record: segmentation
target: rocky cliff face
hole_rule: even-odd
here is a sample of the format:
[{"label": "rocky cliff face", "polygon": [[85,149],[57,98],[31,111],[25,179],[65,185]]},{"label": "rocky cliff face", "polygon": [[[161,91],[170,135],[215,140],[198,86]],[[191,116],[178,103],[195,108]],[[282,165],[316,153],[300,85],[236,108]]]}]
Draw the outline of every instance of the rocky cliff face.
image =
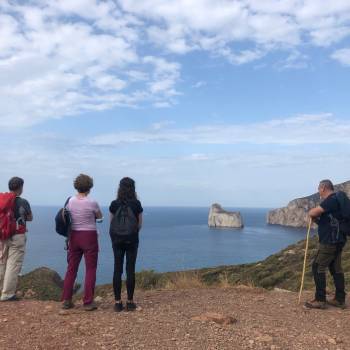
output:
[{"label": "rocky cliff face", "polygon": [[[318,205],[320,201],[319,195],[316,193],[309,196],[301,198],[296,199],[289,202],[287,206],[282,208],[273,210],[268,213],[267,218],[267,223],[271,224],[275,224],[294,227],[305,227],[308,225],[308,221],[307,212],[312,208]],[[345,191],[350,197],[350,181],[348,181],[334,186],[336,191]]]},{"label": "rocky cliff face", "polygon": [[221,227],[238,228],[242,228],[243,226],[243,221],[240,212],[230,212],[226,211],[218,204],[213,204],[210,210],[208,219],[208,223],[209,227]]}]

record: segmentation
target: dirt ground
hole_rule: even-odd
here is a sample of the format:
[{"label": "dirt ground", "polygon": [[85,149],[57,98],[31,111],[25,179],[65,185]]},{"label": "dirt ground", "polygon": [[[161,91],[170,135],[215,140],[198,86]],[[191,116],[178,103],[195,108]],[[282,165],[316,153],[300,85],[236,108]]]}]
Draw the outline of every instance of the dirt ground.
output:
[{"label": "dirt ground", "polygon": [[[209,288],[169,291],[171,290],[142,292],[137,291],[136,300],[139,306],[138,311],[114,313],[112,297],[100,298],[98,311],[86,312],[79,302],[73,310],[62,311],[60,303],[24,300],[16,302],[0,302],[0,349],[82,349],[86,350],[95,349],[240,349],[320,349],[324,350],[339,349],[345,350],[350,349],[350,309],[342,310],[330,307],[326,310],[309,310],[297,305],[297,294],[283,291],[270,291],[245,287],[236,287],[227,289]],[[217,322],[206,320],[208,312],[216,313]],[[313,294],[305,292],[303,299],[311,298]]]}]

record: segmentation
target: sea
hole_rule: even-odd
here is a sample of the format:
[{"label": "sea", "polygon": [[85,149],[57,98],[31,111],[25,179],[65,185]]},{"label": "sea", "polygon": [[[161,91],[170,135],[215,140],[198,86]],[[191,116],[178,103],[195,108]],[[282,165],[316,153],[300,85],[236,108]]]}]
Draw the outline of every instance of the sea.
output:
[{"label": "sea", "polygon": [[[175,271],[235,264],[249,263],[261,260],[293,243],[305,238],[306,230],[266,224],[267,208],[226,208],[229,210],[240,211],[244,221],[244,229],[212,228],[207,226],[209,208],[199,207],[145,207],[144,212],[144,223],[140,235],[140,240],[137,263],[136,267],[137,271],[146,270],[153,270],[158,272]],[[34,221],[28,224],[27,247],[22,273],[26,273],[38,267],[45,266],[55,270],[63,277],[65,272],[67,261],[64,239],[55,232],[54,225],[54,218],[59,208],[53,207],[38,207],[33,207]],[[113,254],[108,230],[109,222],[108,208],[102,208],[104,215],[104,223],[98,224],[99,240],[99,251],[97,278],[97,284],[111,283],[113,274]],[[77,280],[82,283],[84,275],[84,262],[82,261]]]}]

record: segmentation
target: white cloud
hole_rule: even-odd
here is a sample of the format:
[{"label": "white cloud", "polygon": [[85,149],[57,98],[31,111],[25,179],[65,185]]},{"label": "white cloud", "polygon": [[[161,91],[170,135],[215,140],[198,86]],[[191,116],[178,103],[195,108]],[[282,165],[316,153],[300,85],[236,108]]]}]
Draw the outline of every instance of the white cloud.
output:
[{"label": "white cloud", "polygon": [[153,103],[153,107],[158,108],[156,109],[169,108],[173,105],[166,101],[158,101]]},{"label": "white cloud", "polygon": [[[99,111],[120,106],[152,105],[156,108],[169,107],[176,104],[179,93],[177,85],[181,79],[181,65],[177,58],[195,50],[208,53],[210,57],[221,57],[235,65],[245,64],[262,59],[270,53],[280,49],[287,52],[285,62],[277,63],[278,68],[303,68],[307,66],[305,55],[302,51],[305,47],[333,45],[350,36],[350,3],[346,0],[284,0],[236,0],[211,1],[207,0],[146,0],[142,1],[120,0],[56,0],[8,1],[2,0],[0,7],[0,127],[11,127],[28,126],[53,118],[61,118],[89,111]],[[335,52],[332,57],[346,66],[350,60],[347,48]]]},{"label": "white cloud", "polygon": [[[308,0],[304,1],[294,0],[270,0],[266,1],[250,0],[231,1],[227,0],[220,1],[198,0],[172,0],[165,2],[158,0],[146,0],[137,2],[130,0],[119,0],[123,9],[136,16],[150,20],[153,24],[147,31],[150,40],[161,47],[175,53],[184,54],[192,50],[204,49],[215,52],[219,49],[230,62],[236,64],[241,64],[241,60],[230,59],[231,55],[245,56],[250,53],[251,60],[261,58],[261,53],[272,49],[281,48],[296,47],[300,44],[312,44],[320,46],[328,46],[341,40],[350,34],[350,3],[346,0]],[[241,52],[234,46],[245,41],[250,43],[250,48]]]},{"label": "white cloud", "polygon": [[185,54],[199,47],[194,44],[187,41],[185,37],[184,27],[180,25],[174,25],[170,28],[166,29],[152,25],[146,31],[148,36],[150,40],[158,46],[166,48],[170,51],[177,54]]},{"label": "white cloud", "polygon": [[152,124],[151,128],[154,130],[159,130],[163,129],[168,126],[173,125],[176,123],[173,121],[167,120],[165,120],[160,122],[154,123]]},{"label": "white cloud", "polygon": [[192,88],[196,88],[197,89],[207,85],[208,84],[204,81],[200,81],[196,82],[196,83],[192,85]]},{"label": "white cloud", "polygon": [[237,53],[231,52],[233,51],[227,48],[223,48],[219,50],[218,49],[218,53],[227,59],[230,63],[238,65],[245,64],[256,60],[259,59],[265,55],[266,54],[262,51],[258,50],[243,50]]},{"label": "white cloud", "polygon": [[339,26],[339,27],[335,25],[334,27],[330,26],[332,27],[319,28],[310,32],[311,37],[314,44],[320,46],[324,46],[326,47],[331,45],[331,44],[339,42],[344,38],[350,35],[350,27],[348,26]]},{"label": "white cloud", "polygon": [[335,51],[334,54],[333,52],[332,58],[338,61],[342,64],[348,66],[350,66],[350,48],[346,48]]},{"label": "white cloud", "polygon": [[170,105],[176,102],[175,97],[177,93],[175,86],[179,77],[180,66],[175,62],[168,62],[166,58],[157,57],[141,58],[138,52],[140,33],[137,27],[140,23],[135,17],[121,13],[116,4],[111,1],[84,0],[74,1],[53,1],[45,2],[37,0],[25,6],[20,2],[2,3],[0,19],[0,103],[2,107],[0,113],[0,127],[14,127],[29,126],[53,118],[60,118],[77,114],[87,111],[98,111],[118,106],[131,106],[144,103]]},{"label": "white cloud", "polygon": [[289,54],[286,59],[280,61],[275,64],[276,68],[280,70],[291,69],[303,69],[308,67],[310,59],[307,55],[305,55],[298,51],[294,51]]},{"label": "white cloud", "polygon": [[312,144],[350,144],[349,133],[350,135],[350,122],[347,120],[338,120],[330,114],[322,114],[318,115],[302,115],[294,117],[282,119],[277,119],[258,123],[240,124],[205,125],[187,129],[164,128],[154,129],[143,131],[132,131],[106,134],[93,137],[90,141],[91,145],[106,146],[111,146],[123,143],[173,143],[234,145],[239,144],[268,145],[272,144],[292,146]]}]

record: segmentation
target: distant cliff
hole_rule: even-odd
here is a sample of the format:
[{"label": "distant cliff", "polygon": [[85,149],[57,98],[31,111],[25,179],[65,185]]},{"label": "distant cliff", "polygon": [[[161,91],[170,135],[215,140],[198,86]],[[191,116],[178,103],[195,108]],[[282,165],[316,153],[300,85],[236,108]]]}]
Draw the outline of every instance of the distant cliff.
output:
[{"label": "distant cliff", "polygon": [[[316,193],[309,196],[292,200],[287,206],[282,208],[273,210],[268,213],[267,218],[267,223],[271,224],[275,224],[294,227],[306,227],[308,223],[307,212],[312,208],[319,204],[320,200],[318,193]],[[350,181],[348,181],[334,186],[336,191],[345,191],[350,197]]]},{"label": "distant cliff", "polygon": [[230,212],[226,211],[218,204],[213,204],[211,207],[209,214],[208,221],[208,225],[211,227],[221,227],[238,228],[242,228],[243,226],[243,221],[240,212]]}]

